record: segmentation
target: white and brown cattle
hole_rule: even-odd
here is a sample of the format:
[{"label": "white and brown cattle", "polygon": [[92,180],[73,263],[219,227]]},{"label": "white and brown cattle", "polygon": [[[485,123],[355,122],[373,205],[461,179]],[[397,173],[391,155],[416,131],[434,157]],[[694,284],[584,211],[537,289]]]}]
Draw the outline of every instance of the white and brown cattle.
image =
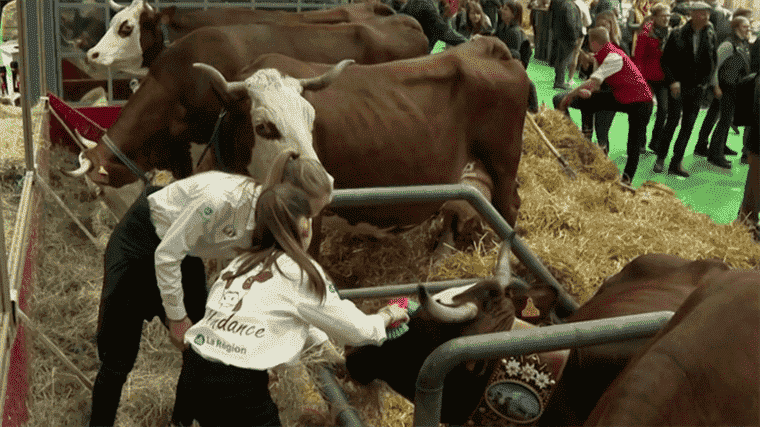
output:
[{"label": "white and brown cattle", "polygon": [[[475,162],[492,188],[493,204],[511,226],[515,224],[520,204],[517,188],[517,171],[522,149],[522,134],[528,99],[528,78],[519,61],[512,58],[505,44],[494,37],[483,37],[434,55],[375,65],[351,65],[327,88],[318,92],[304,91],[304,97],[315,107],[314,141],[316,152],[326,169],[335,179],[335,188],[378,187],[458,183],[466,164]],[[364,222],[383,228],[418,224],[435,214],[442,205],[430,202],[410,204],[392,209],[377,207],[335,209],[336,213],[353,224]],[[233,93],[222,95],[231,114],[230,123],[241,124],[229,130],[233,149],[222,154],[223,161],[230,169],[243,172],[249,163],[256,164],[260,159],[251,158],[252,128],[245,129],[246,121],[234,116],[248,114],[247,99]],[[240,80],[261,68],[274,68],[292,76],[306,78],[324,73],[328,66],[300,61],[281,55],[265,55],[235,79]],[[265,170],[266,164],[259,164],[259,170]]]},{"label": "white and brown cattle", "polygon": [[329,9],[303,12],[292,12],[257,10],[246,8],[211,8],[207,10],[188,10],[171,6],[159,11],[144,0],[135,0],[128,6],[116,4],[113,0],[109,0],[112,8],[118,11],[111,20],[111,25],[99,41],[87,51],[87,60],[92,63],[111,67],[138,76],[145,76],[153,62],[169,43],[177,40],[202,27],[262,23],[293,23],[334,24],[365,21],[373,18],[392,15],[396,13],[389,7],[381,3],[349,4]]},{"label": "white and brown cattle", "polygon": [[[370,22],[330,25],[308,24],[276,25],[259,24],[224,27],[204,27],[183,38],[159,55],[138,89],[130,98],[122,110],[118,119],[105,135],[123,154],[144,170],[155,168],[171,170],[176,178],[189,177],[193,168],[189,150],[190,142],[207,143],[222,105],[211,88],[209,75],[192,67],[193,62],[204,63],[215,67],[227,78],[238,75],[245,67],[262,54],[275,52],[306,60],[334,64],[345,59],[352,59],[360,63],[374,63],[426,54],[427,41],[418,23],[409,17],[395,15],[376,19]],[[139,179],[106,146],[100,144],[95,148],[87,150],[81,158],[82,165],[75,175],[81,176],[89,170],[89,178],[98,185],[120,187]]]}]

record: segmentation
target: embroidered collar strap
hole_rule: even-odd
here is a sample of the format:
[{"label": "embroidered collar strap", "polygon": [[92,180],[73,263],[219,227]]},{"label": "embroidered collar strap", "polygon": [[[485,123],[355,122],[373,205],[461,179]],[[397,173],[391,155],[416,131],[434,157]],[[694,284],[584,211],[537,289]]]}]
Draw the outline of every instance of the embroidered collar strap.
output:
[{"label": "embroidered collar strap", "polygon": [[145,172],[116,147],[112,140],[105,133],[101,139],[101,140],[125,166],[130,169],[130,171],[143,180],[147,187],[149,181],[147,176]]}]

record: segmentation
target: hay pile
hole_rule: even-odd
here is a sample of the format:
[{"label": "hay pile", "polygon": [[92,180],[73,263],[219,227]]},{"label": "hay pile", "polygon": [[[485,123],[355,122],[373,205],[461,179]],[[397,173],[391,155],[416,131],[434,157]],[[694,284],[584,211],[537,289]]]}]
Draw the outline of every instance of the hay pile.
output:
[{"label": "hay pile", "polygon": [[[571,182],[530,126],[525,127],[524,153],[519,172],[522,201],[518,233],[556,276],[581,302],[589,298],[604,278],[616,272],[635,256],[650,252],[665,252],[693,259],[715,257],[723,259],[734,267],[760,268],[760,246],[753,243],[746,229],[737,225],[716,225],[705,215],[694,213],[673,196],[670,190],[656,185],[640,187],[634,195],[617,185],[618,169],[563,116],[553,111],[543,111],[535,117],[538,123],[580,176]],[[40,255],[41,273],[30,304],[30,317],[93,380],[98,365],[94,338],[102,275],[102,254],[48,196],[42,222],[44,240]],[[322,261],[331,276],[353,278],[355,287],[491,275],[497,256],[498,243],[490,232],[468,250],[436,262],[428,252],[440,228],[440,221],[431,220],[421,228],[393,237],[369,237],[330,230],[322,248]],[[145,327],[139,358],[123,392],[118,418],[120,426],[160,426],[171,414],[180,362],[179,353],[171,346],[162,325],[156,319]],[[91,395],[39,340],[33,340],[30,373],[30,426],[82,425]],[[303,365],[275,371],[270,387],[274,399],[284,411],[280,414],[285,425],[328,425],[333,422],[328,407],[311,380],[314,366],[340,359],[340,353],[327,346],[305,353]],[[365,389],[345,380],[338,378],[353,405],[360,410],[365,425],[411,426],[413,406],[382,383]],[[75,154],[52,150],[50,184],[92,231],[103,236],[113,225],[83,183],[57,173],[58,167],[74,167]],[[3,198],[7,212],[15,213],[13,198],[19,199],[13,181],[3,180]],[[13,115],[13,107],[0,106],[0,119],[16,120],[2,126],[20,129],[20,114]],[[19,130],[0,139],[0,146],[17,147]],[[374,312],[385,300],[364,300],[358,305],[367,312]],[[531,280],[525,268],[516,264],[515,271]],[[24,167],[16,161],[16,180]],[[9,173],[3,168],[0,178]]]}]

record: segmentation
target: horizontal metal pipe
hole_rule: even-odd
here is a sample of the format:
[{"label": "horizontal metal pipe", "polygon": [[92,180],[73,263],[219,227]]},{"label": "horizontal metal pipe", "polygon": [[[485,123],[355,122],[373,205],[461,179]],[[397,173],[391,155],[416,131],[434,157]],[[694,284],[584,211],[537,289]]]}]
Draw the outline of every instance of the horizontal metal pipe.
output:
[{"label": "horizontal metal pipe", "polygon": [[515,233],[511,227],[502,216],[484,196],[475,188],[466,184],[446,184],[441,185],[394,187],[386,187],[351,189],[341,189],[333,191],[333,200],[330,206],[335,208],[392,205],[397,204],[427,202],[442,202],[455,199],[468,201],[483,217],[502,239],[510,243],[510,247],[515,256],[544,283],[553,287],[557,290],[559,297],[557,315],[562,318],[571,315],[579,307],[576,301],[570,296],[529,248]]},{"label": "horizontal metal pipe", "polygon": [[325,394],[332,407],[338,413],[336,415],[339,425],[347,427],[364,427],[355,409],[350,406],[342,390],[335,379],[332,371],[325,367],[319,367],[318,373],[321,384],[321,388]]},{"label": "horizontal metal pipe", "polygon": [[657,312],[580,322],[529,329],[485,334],[462,337],[450,340],[437,348],[427,357],[420,371],[416,384],[414,426],[438,426],[440,421],[443,387],[446,375],[458,364],[470,360],[491,359],[609,343],[653,336],[670,320],[674,313],[670,311]]},{"label": "horizontal metal pipe", "polygon": [[463,286],[475,283],[482,279],[472,278],[470,279],[461,279],[433,282],[425,282],[417,284],[409,284],[391,285],[367,288],[338,290],[339,297],[346,299],[367,298],[376,298],[392,296],[416,294],[419,285],[425,286],[429,292],[434,293],[453,287]]}]

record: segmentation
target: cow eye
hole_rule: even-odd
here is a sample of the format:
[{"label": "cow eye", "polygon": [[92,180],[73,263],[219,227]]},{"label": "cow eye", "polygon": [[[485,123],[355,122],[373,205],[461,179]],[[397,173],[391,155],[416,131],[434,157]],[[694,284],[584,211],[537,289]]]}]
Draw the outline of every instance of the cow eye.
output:
[{"label": "cow eye", "polygon": [[133,26],[129,24],[129,21],[124,21],[120,26],[118,31],[117,34],[122,37],[126,37],[125,38],[130,36],[133,30]]},{"label": "cow eye", "polygon": [[273,123],[269,122],[263,122],[255,126],[255,130],[256,134],[264,138],[269,139],[280,139],[280,134],[277,128]]}]

